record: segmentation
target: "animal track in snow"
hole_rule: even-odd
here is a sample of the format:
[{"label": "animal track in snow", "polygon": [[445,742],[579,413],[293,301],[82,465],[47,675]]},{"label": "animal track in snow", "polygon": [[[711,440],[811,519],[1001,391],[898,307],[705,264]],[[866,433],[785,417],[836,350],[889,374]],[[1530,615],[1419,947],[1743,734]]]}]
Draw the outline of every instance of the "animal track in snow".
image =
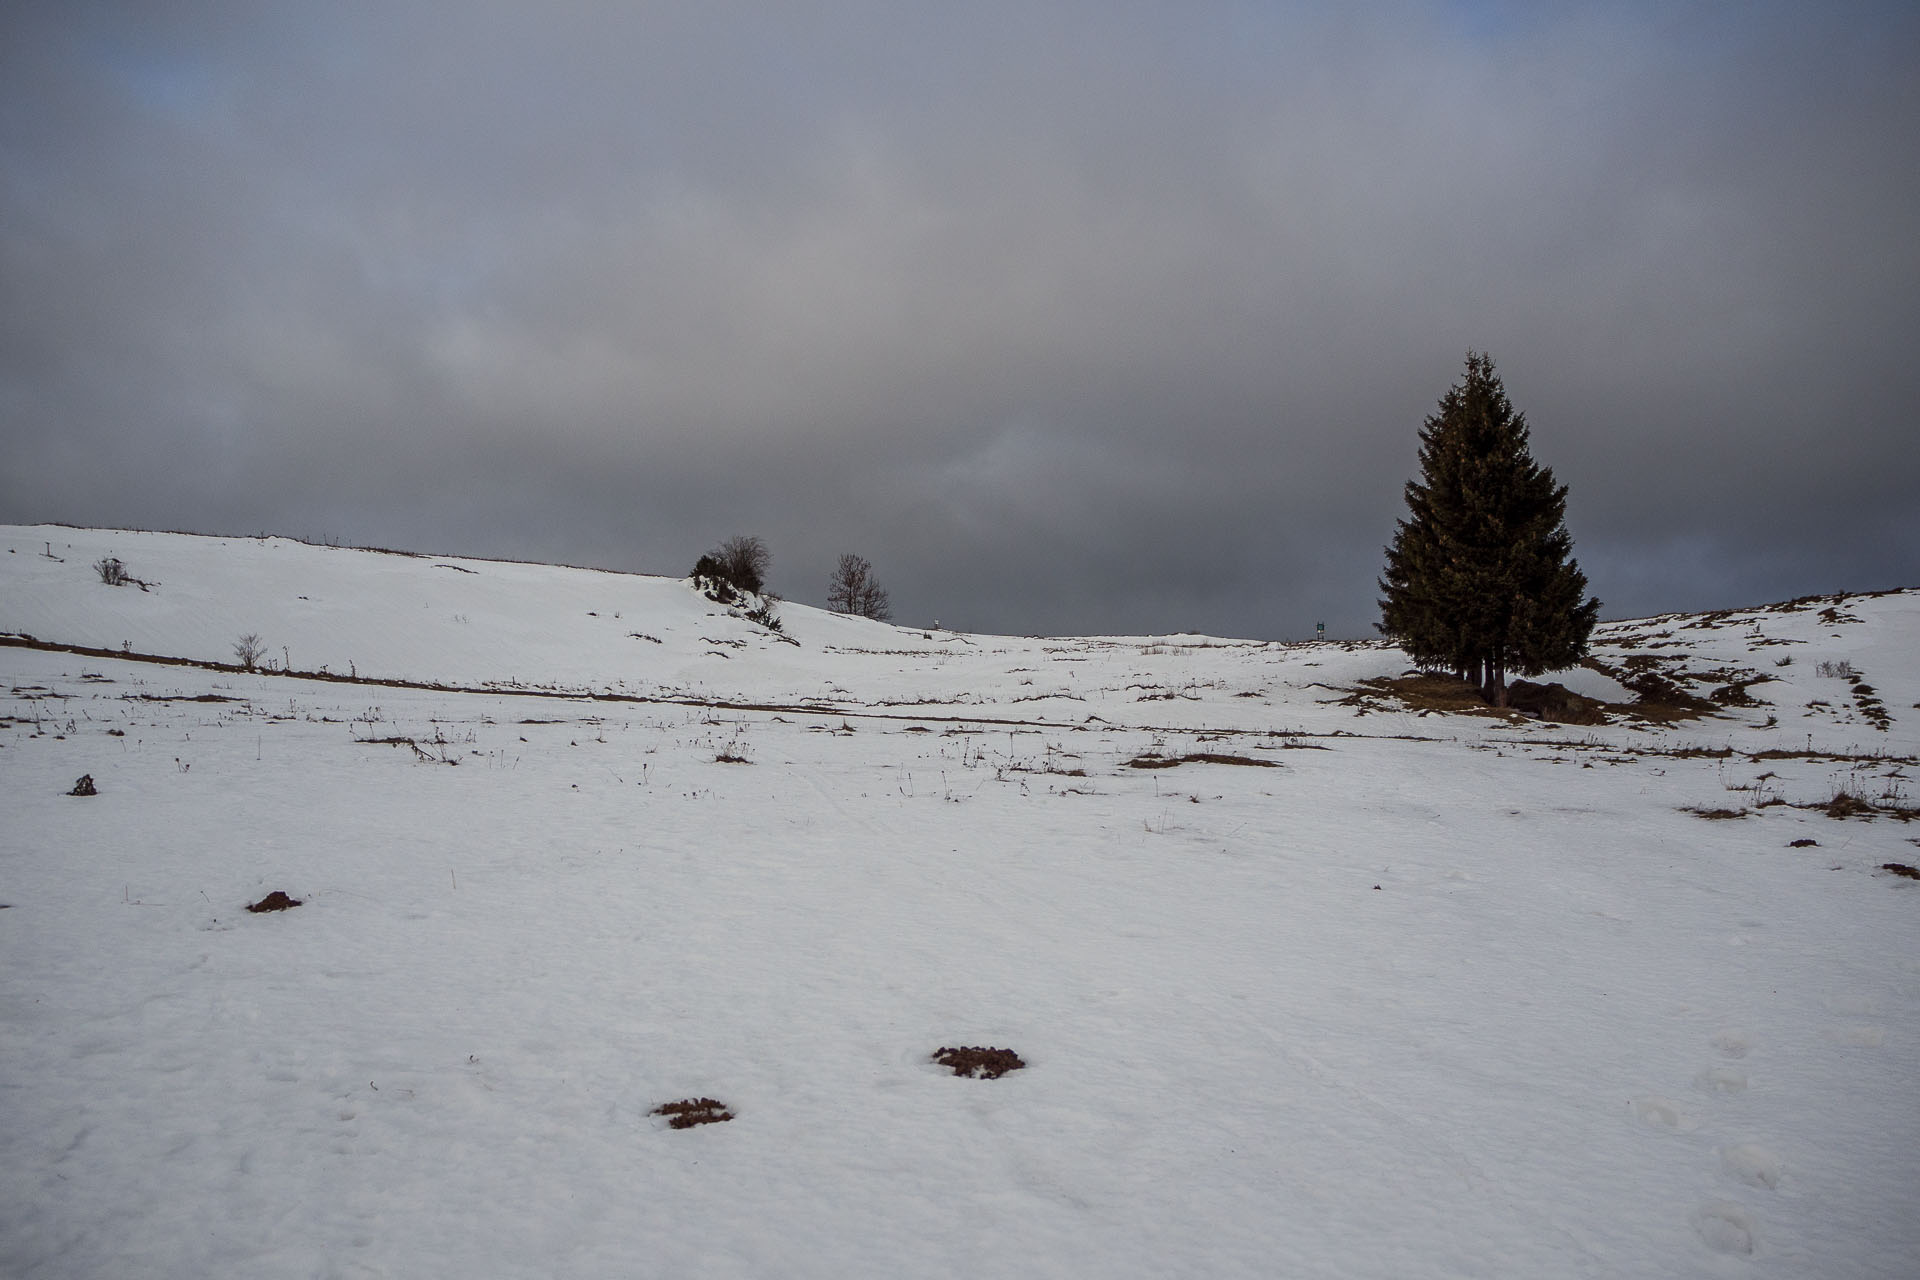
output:
[{"label": "animal track in snow", "polygon": [[1710,1041],[1714,1048],[1727,1057],[1736,1058],[1745,1057],[1751,1047],[1749,1037],[1745,1031],[1734,1029],[1729,1029],[1716,1033]]},{"label": "animal track in snow", "polygon": [[1737,1146],[1722,1148],[1720,1154],[1723,1167],[1730,1175],[1751,1186],[1772,1190],[1777,1188],[1782,1174],[1782,1161],[1775,1153],[1757,1144],[1742,1144]]},{"label": "animal track in snow", "polygon": [[1748,1085],[1748,1079],[1745,1073],[1731,1068],[1715,1067],[1702,1072],[1695,1080],[1696,1086],[1707,1093],[1730,1094],[1744,1092]]},{"label": "animal track in snow", "polygon": [[1731,1201],[1716,1200],[1703,1203],[1691,1216],[1692,1227],[1706,1245],[1717,1252],[1728,1254],[1752,1255],[1755,1245],[1754,1222],[1743,1207]]},{"label": "animal track in snow", "polygon": [[1833,1033],[1841,1043],[1858,1047],[1877,1048],[1883,1045],[1885,1038],[1885,1028],[1879,1025],[1869,1024],[1854,1024],[1839,1028]]},{"label": "animal track in snow", "polygon": [[1634,1113],[1641,1122],[1652,1127],[1682,1132],[1687,1132],[1697,1127],[1697,1122],[1680,1109],[1677,1103],[1658,1095],[1644,1095],[1632,1100],[1631,1106]]}]

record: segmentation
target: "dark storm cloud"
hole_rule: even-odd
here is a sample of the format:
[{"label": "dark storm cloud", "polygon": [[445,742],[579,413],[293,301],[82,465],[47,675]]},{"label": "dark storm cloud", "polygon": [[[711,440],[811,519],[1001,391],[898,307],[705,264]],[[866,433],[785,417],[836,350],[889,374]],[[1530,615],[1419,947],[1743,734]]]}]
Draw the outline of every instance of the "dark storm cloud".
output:
[{"label": "dark storm cloud", "polygon": [[905,619],[1014,631],[1188,629],[1275,636],[1364,632],[1420,425],[1472,346],[1492,351],[1547,463],[1569,484],[1576,549],[1610,615],[1920,582],[1915,450],[1920,25],[1906,6],[1108,5],[617,5],[123,6],[70,3],[9,9],[0,64],[0,518],[261,532],[680,572],[712,541],[754,531],[774,546],[776,588],[817,601],[838,551],[868,555]]}]

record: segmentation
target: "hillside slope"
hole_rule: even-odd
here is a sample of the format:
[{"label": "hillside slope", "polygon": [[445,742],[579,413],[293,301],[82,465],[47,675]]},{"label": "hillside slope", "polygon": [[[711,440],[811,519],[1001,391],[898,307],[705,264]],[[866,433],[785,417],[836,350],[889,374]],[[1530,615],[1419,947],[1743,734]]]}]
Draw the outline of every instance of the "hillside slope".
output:
[{"label": "hillside slope", "polygon": [[[664,579],[178,535],[0,529],[0,790],[0,1274],[17,1277],[1191,1275],[1222,1277],[1909,1276],[1920,1242],[1911,1196],[1920,1144],[1920,964],[1914,592],[1608,624],[1591,669],[1566,682],[1608,705],[1591,725],[1439,711],[1391,647],[1165,637],[1020,639],[910,630],[788,607],[789,644]],[[941,1047],[1011,1048],[1026,1065],[996,1080],[957,1078],[932,1060]],[[220,667],[241,632],[259,632],[286,674]],[[733,1118],[678,1130],[659,1107],[701,1098]],[[103,586],[89,564],[110,553],[157,587]]]},{"label": "hillside slope", "polygon": [[[978,717],[1244,730],[1284,727],[1324,732],[1347,726],[1354,708],[1337,704],[1360,681],[1400,675],[1406,657],[1383,643],[1284,644],[1193,636],[1020,639],[889,625],[783,602],[781,637],[698,595],[685,580],[582,569],[322,547],[292,541],[18,526],[0,529],[0,632],[60,644],[230,664],[241,635],[261,636],[268,665],[309,673],[468,687],[612,694],[655,699],[811,705],[834,710],[945,710]],[[1594,668],[1554,676],[1576,691],[1618,705],[1636,701],[1628,685],[1652,676],[1707,702],[1736,687],[1740,694],[1711,708],[1710,727],[1770,732],[1796,745],[1920,747],[1920,592],[1908,591],[1604,624],[1596,637]],[[91,566],[111,555],[152,588],[104,586]],[[1393,698],[1361,698],[1359,708],[1391,713]],[[1820,674],[1844,662],[1855,676]]]}]

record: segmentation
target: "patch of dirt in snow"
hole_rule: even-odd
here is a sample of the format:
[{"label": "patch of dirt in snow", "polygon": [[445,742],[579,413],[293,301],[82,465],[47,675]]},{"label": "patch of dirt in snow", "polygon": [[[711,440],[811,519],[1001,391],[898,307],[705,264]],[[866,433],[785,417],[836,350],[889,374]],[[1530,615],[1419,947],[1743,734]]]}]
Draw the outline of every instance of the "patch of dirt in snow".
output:
[{"label": "patch of dirt in snow", "polygon": [[708,1097],[683,1099],[663,1104],[653,1109],[652,1114],[666,1117],[671,1128],[684,1129],[707,1124],[726,1122],[735,1118],[725,1104]]},{"label": "patch of dirt in snow", "polygon": [[933,1056],[933,1061],[951,1069],[955,1075],[972,1078],[995,1079],[1011,1071],[1024,1068],[1026,1064],[1014,1050],[990,1047],[942,1047]]},{"label": "patch of dirt in snow", "polygon": [[1150,753],[1127,761],[1127,767],[1138,769],[1154,769],[1169,768],[1188,763],[1203,763],[1273,768],[1280,767],[1277,762],[1257,759],[1241,755],[1207,752],[1198,752],[1175,757],[1167,757]]}]

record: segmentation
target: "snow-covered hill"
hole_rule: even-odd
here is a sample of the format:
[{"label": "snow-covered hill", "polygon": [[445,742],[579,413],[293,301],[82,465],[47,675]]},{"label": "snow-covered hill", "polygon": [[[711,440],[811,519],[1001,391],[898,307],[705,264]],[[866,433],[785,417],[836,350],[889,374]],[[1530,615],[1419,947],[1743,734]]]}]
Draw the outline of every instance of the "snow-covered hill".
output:
[{"label": "snow-covered hill", "polygon": [[[1603,704],[1581,725],[1442,711],[1392,647],[1371,643],[1285,645],[1190,636],[1019,639],[890,626],[783,604],[784,638],[663,578],[188,535],[0,527],[0,790],[0,1274],[48,1276],[572,1275],[1907,1276],[1920,1247],[1910,1196],[1919,1151],[1920,890],[1912,782],[1920,740],[1920,592],[1607,624],[1590,669],[1557,678]],[[997,1080],[955,1079],[929,1060],[945,1045],[1010,1046],[1029,1065]],[[726,1103],[733,1121],[676,1131],[653,1108],[692,1096]],[[234,642],[251,633],[273,670],[234,670]],[[92,566],[110,555],[150,586],[105,586]],[[243,910],[275,889],[302,901],[282,915]]]},{"label": "snow-covered hill", "polygon": [[[49,643],[232,666],[240,637],[259,636],[264,667],[313,675],[470,688],[555,691],[657,700],[818,706],[826,709],[1217,730],[1348,728],[1353,709],[1332,696],[1406,671],[1406,657],[1383,643],[1284,644],[1193,636],[1016,639],[889,625],[783,602],[780,636],[695,592],[686,580],[540,565],[321,547],[278,538],[233,538],[47,527],[0,527],[0,633]],[[1737,686],[1747,691],[1712,717],[1711,731],[1778,729],[1783,740],[1824,739],[1910,751],[1919,746],[1920,591],[1868,597],[1827,597],[1756,609],[1605,624],[1590,669],[1555,675],[1576,692],[1626,707],[1637,700],[1627,683],[1651,673],[1703,699]],[[111,556],[146,586],[106,587],[93,566]],[[1377,712],[1403,705],[1389,696],[1360,700]],[[1844,661],[1859,679],[1820,673]]]}]

